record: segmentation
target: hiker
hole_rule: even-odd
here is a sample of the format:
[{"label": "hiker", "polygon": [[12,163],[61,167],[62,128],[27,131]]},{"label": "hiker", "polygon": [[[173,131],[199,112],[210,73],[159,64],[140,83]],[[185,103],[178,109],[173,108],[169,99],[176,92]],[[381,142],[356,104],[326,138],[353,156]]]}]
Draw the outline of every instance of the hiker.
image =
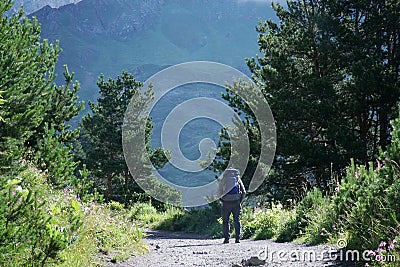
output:
[{"label": "hiker", "polygon": [[235,231],[235,242],[238,243],[240,242],[241,232],[240,215],[241,211],[241,204],[244,198],[246,193],[245,188],[242,181],[240,177],[240,171],[232,168],[228,168],[223,172],[222,178],[219,182],[218,191],[218,196],[220,196],[220,200],[222,203],[222,216],[223,222],[222,227],[224,240],[223,243],[229,243],[230,231],[230,215],[232,212],[233,215]]}]

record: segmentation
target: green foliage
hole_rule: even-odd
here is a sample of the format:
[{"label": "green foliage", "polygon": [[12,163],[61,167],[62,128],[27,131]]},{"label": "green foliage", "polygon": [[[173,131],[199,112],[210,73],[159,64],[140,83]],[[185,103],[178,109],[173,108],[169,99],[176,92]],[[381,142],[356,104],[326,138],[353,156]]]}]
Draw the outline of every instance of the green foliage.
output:
[{"label": "green foliage", "polygon": [[[134,193],[142,193],[143,189],[139,188],[133,179],[132,174],[136,179],[140,176],[150,177],[151,173],[149,168],[134,173],[130,173],[124,156],[122,140],[122,133],[125,113],[129,104],[132,103],[139,111],[135,111],[132,116],[136,116],[145,109],[153,97],[151,88],[147,88],[143,90],[141,82],[136,81],[132,74],[124,72],[114,80],[110,78],[105,82],[104,76],[100,76],[98,83],[101,97],[98,100],[97,104],[89,102],[92,112],[82,119],[81,124],[83,128],[80,140],[84,154],[82,160],[90,171],[94,181],[94,185],[101,192],[105,193],[107,199],[113,199],[122,202],[128,202],[133,200]],[[142,153],[147,153],[149,157],[154,165],[161,168],[168,161],[167,154],[161,149],[151,149],[149,143],[152,130],[152,123],[151,118],[147,118],[143,121],[139,118],[135,123],[144,123],[146,126],[145,136],[136,136],[131,138],[138,140],[143,137],[147,145],[146,150]],[[132,161],[142,162],[143,154],[135,152],[138,155],[132,155]]]},{"label": "green foliage", "polygon": [[[247,60],[254,81],[262,91],[274,114],[277,130],[277,149],[274,165],[274,173],[267,179],[266,190],[275,199],[297,199],[302,195],[304,186],[307,190],[315,185],[325,192],[329,192],[333,177],[342,177],[351,157],[359,164],[363,164],[374,159],[380,145],[384,150],[389,143],[390,119],[398,115],[394,112],[399,96],[399,78],[398,71],[400,64],[397,41],[400,6],[398,1],[379,2],[337,1],[289,1],[286,8],[278,4],[273,5],[277,16],[280,20],[278,24],[272,20],[260,21],[257,28],[260,56]],[[251,112],[238,96],[228,94],[230,105],[251,118],[249,122],[256,121]],[[253,145],[250,154],[257,155],[257,145]],[[247,127],[251,130],[255,123],[250,123]]]},{"label": "green foliage", "polygon": [[[77,93],[79,89],[79,83],[72,84],[73,76],[66,67],[64,75],[66,84],[62,86],[58,86],[53,82],[55,78],[54,70],[60,50],[57,42],[54,46],[46,40],[41,40],[40,33],[40,27],[37,21],[23,16],[23,11],[10,17],[2,16],[0,26],[1,30],[0,37],[2,41],[0,45],[0,87],[3,93],[3,103],[0,113],[0,147],[2,156],[0,158],[0,169],[8,169],[16,161],[20,161],[22,158],[36,162],[39,168],[49,174],[47,177],[56,185],[64,185],[75,178],[73,174],[77,165],[73,160],[70,144],[76,139],[79,129],[71,130],[67,122],[77,115],[83,107],[83,103],[78,101]],[[4,14],[11,6],[11,1],[3,1],[0,5],[0,13]]]},{"label": "green foliage", "polygon": [[84,215],[82,219],[82,224],[77,233],[77,237],[74,243],[69,246],[60,255],[64,261],[60,266],[102,266],[107,264],[111,261],[114,262],[124,260],[133,255],[146,252],[148,248],[142,241],[144,234],[142,230],[138,227],[138,223],[128,220],[128,212],[115,202],[115,204],[102,205],[87,202],[81,204]]},{"label": "green foliage", "polygon": [[78,165],[78,163],[74,161],[74,156],[71,152],[72,146],[61,142],[59,138],[55,138],[56,134],[55,129],[46,129],[44,134],[43,139],[39,140],[38,145],[38,152],[34,155],[38,166],[47,173],[51,183],[57,186],[65,186],[71,183],[75,178],[75,171]]},{"label": "green foliage", "polygon": [[[4,93],[4,91],[0,91],[0,107],[3,103],[4,104],[5,101],[2,99],[2,93]],[[3,119],[0,115],[0,121],[3,121]]]},{"label": "green foliage", "polygon": [[[354,164],[354,160],[347,169],[346,175],[336,187],[332,195],[324,195],[318,188],[308,192],[301,202],[294,208],[295,214],[294,219],[290,223],[294,230],[287,236],[289,240],[297,239],[308,243],[330,243],[335,244],[340,241],[347,244],[346,248],[361,251],[369,250],[369,256],[373,259],[369,266],[397,266],[393,259],[399,255],[399,248],[396,244],[400,231],[400,206],[399,201],[400,193],[400,170],[398,162],[400,153],[399,139],[400,119],[391,120],[392,132],[392,144],[388,146],[386,151],[382,151],[376,162],[376,167],[371,163],[367,166]],[[381,257],[385,257],[390,260],[385,262]]]},{"label": "green foliage", "polygon": [[243,238],[266,239],[277,239],[281,242],[283,238],[279,238],[286,229],[289,222],[293,220],[294,211],[289,209],[285,209],[281,204],[271,204],[271,207],[266,209],[260,207],[254,208],[250,208],[245,209],[242,216]]},{"label": "green foliage", "polygon": [[[69,130],[70,126],[65,123],[78,114],[83,107],[82,103],[78,102],[76,94],[80,88],[78,83],[73,84],[71,90],[73,75],[69,74],[67,68],[64,74],[66,82],[65,86],[58,86],[53,83],[55,78],[54,69],[60,50],[58,43],[52,45],[45,38],[42,42],[40,35],[40,27],[37,20],[24,17],[22,9],[18,14],[14,14],[10,17],[2,16],[0,26],[0,52],[1,56],[0,65],[0,87],[3,92],[3,103],[0,115],[3,119],[0,123],[0,145],[3,156],[0,163],[4,166],[10,165],[14,159],[20,160],[21,154],[26,158],[38,151],[38,143],[46,133],[46,129],[55,129],[53,137],[62,142],[71,142],[77,135],[77,130]],[[0,13],[4,14],[11,6],[11,1],[3,1],[0,5]]]},{"label": "green foliage", "polygon": [[[118,211],[113,211],[110,213],[108,213],[106,219],[100,220],[97,224],[97,230],[95,236],[97,243],[98,241],[99,252],[106,254],[122,254],[118,256],[114,255],[112,256],[121,259],[125,259],[130,256],[131,253],[137,250],[141,251],[140,250],[141,245],[142,247],[141,240],[143,236],[143,232],[126,220],[126,213],[118,213]],[[131,247],[131,249],[122,249],[125,248]]]},{"label": "green foliage", "polygon": [[140,82],[136,81],[132,75],[124,71],[121,76],[118,76],[116,80],[110,78],[105,82],[104,76],[100,76],[97,84],[99,87],[101,96],[98,100],[97,104],[89,102],[92,113],[82,119],[82,127],[83,127],[81,139],[82,146],[85,153],[83,160],[87,167],[98,179],[95,180],[96,187],[100,188],[99,184],[105,184],[106,188],[106,195],[109,199],[113,193],[113,189],[116,177],[121,176],[125,179],[125,189],[128,185],[128,181],[130,177],[128,169],[126,165],[122,147],[122,126],[125,111],[131,99],[135,95],[139,95],[139,89],[142,85]]},{"label": "green foliage", "polygon": [[145,225],[151,225],[155,222],[159,222],[161,217],[156,208],[149,202],[138,202],[140,203],[136,203],[131,207],[129,216],[131,220],[133,220],[141,223]]},{"label": "green foliage", "polygon": [[160,214],[162,219],[156,225],[155,223],[155,228],[160,229],[174,231],[181,231],[189,233],[193,233],[211,237],[216,238],[222,237],[222,228],[221,224],[218,220],[221,215],[221,208],[219,203],[213,202],[210,206],[185,210],[173,208],[170,208]]},{"label": "green foliage", "polygon": [[125,205],[121,203],[114,201],[109,201],[111,202],[107,203],[107,205],[110,210],[119,211],[123,210]]},{"label": "green foliage", "polygon": [[0,251],[0,265],[5,266],[44,266],[50,263],[57,263],[61,262],[60,252],[67,248],[76,238],[76,232],[81,224],[82,211],[79,204],[76,200],[68,199],[50,199],[54,196],[50,193],[51,189],[45,182],[46,179],[45,174],[29,166],[25,166],[19,170],[0,176],[0,207],[1,211],[0,216],[0,238],[1,242]]},{"label": "green foliage", "polygon": [[[95,212],[82,202],[79,194],[84,194],[83,199],[99,199],[95,192],[89,192],[90,183],[86,180],[89,174],[84,166],[77,172],[77,165],[71,152],[71,146],[80,130],[71,130],[68,123],[82,108],[82,103],[77,101],[78,83],[72,84],[73,76],[65,66],[64,76],[67,83],[63,86],[54,85],[54,68],[60,51],[58,44],[54,45],[45,40],[41,41],[40,28],[36,20],[23,17],[23,10],[9,18],[2,14],[13,6],[11,1],[2,1],[0,5],[1,16],[0,21],[0,86],[2,94],[0,114],[0,200],[0,266],[93,266],[93,257],[100,251],[99,246],[109,251],[120,250],[116,255],[125,255],[142,250],[145,246],[140,242],[143,235],[140,230],[131,228],[132,223],[125,221],[102,206]],[[104,227],[100,232],[97,223]]]},{"label": "green foliage", "polygon": [[323,195],[322,190],[315,188],[308,192],[295,208],[295,218],[292,224],[292,231],[290,236],[288,236],[289,240],[292,240],[298,237],[300,237],[305,241],[309,243],[318,243],[326,240],[326,236],[320,235],[322,227],[329,227],[333,225],[326,221],[326,215],[330,207],[329,198]]}]

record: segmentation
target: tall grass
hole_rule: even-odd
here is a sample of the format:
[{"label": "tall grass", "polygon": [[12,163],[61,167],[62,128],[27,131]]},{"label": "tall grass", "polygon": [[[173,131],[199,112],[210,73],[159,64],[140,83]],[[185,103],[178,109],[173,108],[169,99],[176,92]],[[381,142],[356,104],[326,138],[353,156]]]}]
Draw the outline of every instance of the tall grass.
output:
[{"label": "tall grass", "polygon": [[129,214],[125,209],[115,203],[105,205],[101,205],[93,203],[89,203],[84,206],[85,216],[83,220],[83,224],[79,232],[77,242],[64,251],[62,255],[65,261],[61,266],[97,266],[106,262],[115,262],[125,260],[131,256],[146,252],[148,248],[143,242],[144,234],[137,224],[129,220]]}]

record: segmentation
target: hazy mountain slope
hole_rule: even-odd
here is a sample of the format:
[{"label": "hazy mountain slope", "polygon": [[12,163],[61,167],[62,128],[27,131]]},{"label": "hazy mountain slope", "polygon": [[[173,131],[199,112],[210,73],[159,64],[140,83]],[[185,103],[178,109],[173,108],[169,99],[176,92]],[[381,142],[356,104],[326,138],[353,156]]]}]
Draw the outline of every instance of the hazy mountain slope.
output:
[{"label": "hazy mountain slope", "polygon": [[84,0],[76,4],[64,6],[57,9],[46,7],[32,14],[38,18],[42,25],[42,36],[52,40],[59,39],[63,50],[58,65],[68,64],[71,70],[76,71],[76,78],[80,80],[82,84],[81,96],[85,99],[95,99],[97,90],[95,82],[100,73],[110,76],[115,76],[123,70],[128,70],[133,72],[143,79],[158,70],[163,66],[194,60],[210,60],[225,63],[245,70],[244,58],[256,55],[257,49],[257,34],[255,30],[258,18],[266,19],[271,17],[272,9],[268,3],[243,2],[239,3],[235,0],[121,0]]},{"label": "hazy mountain slope", "polygon": [[19,10],[18,9],[22,6],[20,5],[24,5],[24,10],[26,14],[29,14],[38,10],[47,5],[52,6],[50,7],[56,8],[65,5],[78,2],[82,0],[14,0],[14,6],[13,11]]}]

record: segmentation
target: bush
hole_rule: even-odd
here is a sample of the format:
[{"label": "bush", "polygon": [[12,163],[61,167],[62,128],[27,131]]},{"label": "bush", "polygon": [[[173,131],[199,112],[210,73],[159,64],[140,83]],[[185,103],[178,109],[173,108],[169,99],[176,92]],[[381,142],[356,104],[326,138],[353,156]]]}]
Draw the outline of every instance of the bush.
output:
[{"label": "bush", "polygon": [[160,216],[157,211],[155,207],[153,207],[151,203],[147,202],[143,203],[139,202],[140,203],[135,203],[131,208],[130,210],[129,217],[132,221],[138,221],[140,224],[149,226],[152,223],[158,221]]},{"label": "bush", "polygon": [[189,209],[174,208],[169,211],[168,210],[162,213],[165,217],[155,226],[158,230],[159,229],[174,231],[181,231],[190,233],[194,233],[202,235],[209,236],[213,238],[218,238],[222,237],[222,229],[221,222],[218,220],[221,216],[221,205],[217,202],[212,202],[209,206]]},{"label": "bush", "polygon": [[52,199],[51,188],[45,183],[46,175],[30,166],[26,166],[19,170],[0,177],[0,266],[44,266],[49,263],[57,263],[61,262],[60,253],[75,241],[77,231],[81,224],[82,211],[78,202],[72,199]]},{"label": "bush", "polygon": [[143,231],[139,228],[137,223],[129,220],[128,213],[125,209],[113,209],[107,205],[101,205],[94,203],[82,203],[83,207],[84,215],[82,219],[83,223],[79,230],[76,241],[70,246],[62,252],[61,256],[64,260],[62,266],[68,267],[71,266],[102,266],[108,262],[115,262],[125,260],[131,256],[146,252],[149,248],[141,241],[144,236]]},{"label": "bush", "polygon": [[334,222],[335,220],[330,215],[331,205],[329,196],[323,196],[322,192],[319,189],[315,188],[306,195],[296,208],[296,220],[298,223],[298,227],[299,235],[303,235],[302,237],[305,242],[314,244],[321,243],[328,241],[329,235],[326,234],[326,229],[330,229],[335,228]]},{"label": "bush", "polygon": [[294,213],[293,210],[286,209],[280,204],[272,204],[270,209],[257,208],[253,209],[249,208],[244,209],[242,220],[243,230],[243,238],[266,239],[276,239],[281,236],[283,232],[287,230],[287,226],[291,220],[293,220]]},{"label": "bush", "polygon": [[[359,251],[370,250],[373,255],[398,255],[399,251],[394,244],[393,240],[397,240],[400,232],[400,167],[398,163],[400,159],[400,118],[391,122],[393,127],[392,138],[392,143],[385,152],[381,152],[375,166],[372,162],[368,166],[356,165],[353,161],[347,169],[347,173],[331,196],[324,196],[317,190],[309,192],[296,208],[296,220],[299,225],[296,236],[300,237],[305,241],[315,243],[329,242],[334,243],[340,239],[344,239],[347,244],[347,249],[355,249]],[[374,260],[372,266],[387,266],[382,261]],[[393,244],[390,248],[388,244]]]}]

